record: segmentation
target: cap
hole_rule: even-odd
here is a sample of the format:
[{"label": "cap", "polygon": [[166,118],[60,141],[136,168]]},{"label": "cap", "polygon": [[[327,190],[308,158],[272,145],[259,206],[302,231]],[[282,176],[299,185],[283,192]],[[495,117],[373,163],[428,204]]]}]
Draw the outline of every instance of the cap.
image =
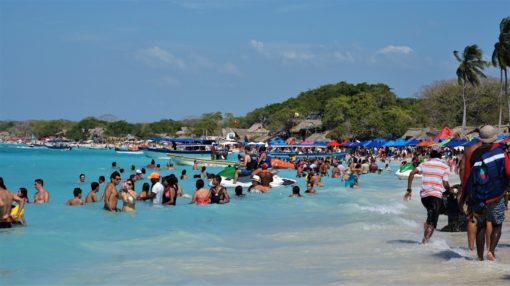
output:
[{"label": "cap", "polygon": [[142,173],[140,169],[137,169],[136,172],[136,174],[141,174]]},{"label": "cap", "polygon": [[151,173],[148,177],[150,179],[159,179],[160,177],[160,175],[156,172]]},{"label": "cap", "polygon": [[260,177],[257,175],[253,175],[252,179],[251,180],[259,182],[261,181]]},{"label": "cap", "polygon": [[494,127],[490,125],[485,125],[487,126],[482,127],[479,132],[479,140],[483,143],[493,143],[495,140],[496,142],[497,134],[497,129]]}]

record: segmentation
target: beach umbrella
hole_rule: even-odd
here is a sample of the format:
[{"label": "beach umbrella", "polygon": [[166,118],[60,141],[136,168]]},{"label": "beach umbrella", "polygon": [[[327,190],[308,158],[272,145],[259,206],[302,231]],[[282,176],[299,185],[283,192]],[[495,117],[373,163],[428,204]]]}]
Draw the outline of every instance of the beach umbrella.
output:
[{"label": "beach umbrella", "polygon": [[330,147],[338,147],[342,145],[335,140],[333,140],[331,141],[325,146]]}]

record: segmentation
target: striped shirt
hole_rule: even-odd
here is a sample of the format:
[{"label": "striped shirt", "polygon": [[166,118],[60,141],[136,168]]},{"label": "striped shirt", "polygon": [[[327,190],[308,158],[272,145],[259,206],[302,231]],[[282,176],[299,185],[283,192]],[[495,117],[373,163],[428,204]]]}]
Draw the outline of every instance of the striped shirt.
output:
[{"label": "striped shirt", "polygon": [[447,181],[450,174],[449,167],[446,163],[436,157],[430,160],[422,163],[416,168],[422,176],[422,184],[420,194],[422,198],[431,196],[435,197],[442,198],[442,194],[445,190],[443,185],[443,181]]}]

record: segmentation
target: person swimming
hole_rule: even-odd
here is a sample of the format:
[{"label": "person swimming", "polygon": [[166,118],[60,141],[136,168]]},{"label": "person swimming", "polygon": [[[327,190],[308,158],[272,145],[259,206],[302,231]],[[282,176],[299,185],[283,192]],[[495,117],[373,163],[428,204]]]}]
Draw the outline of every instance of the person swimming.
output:
[{"label": "person swimming", "polygon": [[301,193],[300,195],[300,190],[299,186],[293,186],[292,190],[292,194],[289,195],[289,197],[302,197]]}]

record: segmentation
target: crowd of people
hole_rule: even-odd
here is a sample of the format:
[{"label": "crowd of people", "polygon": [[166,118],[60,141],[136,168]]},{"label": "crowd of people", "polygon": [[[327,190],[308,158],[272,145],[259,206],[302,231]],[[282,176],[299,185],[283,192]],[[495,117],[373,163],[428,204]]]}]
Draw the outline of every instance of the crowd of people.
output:
[{"label": "crowd of people", "polygon": [[[438,217],[444,207],[444,197],[450,194],[449,176],[453,172],[459,174],[463,187],[455,188],[460,190],[459,208],[466,216],[469,248],[473,250],[476,242],[477,253],[480,260],[484,259],[484,245],[487,245],[487,259],[494,260],[496,248],[500,239],[502,226],[508,206],[508,176],[510,176],[510,159],[505,144],[495,143],[496,129],[490,125],[480,129],[479,143],[469,147],[464,152],[437,147],[410,150],[366,149],[358,148],[341,160],[334,158],[325,158],[303,159],[294,161],[297,178],[303,178],[306,182],[305,193],[314,194],[316,189],[325,186],[321,180],[326,175],[340,180],[346,187],[355,189],[360,187],[360,178],[366,174],[373,173],[394,172],[388,164],[393,160],[401,160],[403,166],[408,158],[415,167],[409,175],[407,192],[403,195],[406,201],[411,199],[413,178],[420,173],[422,177],[420,193],[422,203],[427,211],[422,243],[428,242],[437,226]],[[188,180],[187,171],[183,169],[178,179],[177,175],[160,176],[161,166],[153,160],[142,169],[136,169],[134,165],[130,166],[131,174],[127,180],[121,180],[124,170],[112,162],[113,171],[106,183],[103,175],[90,184],[90,190],[83,200],[83,190],[79,187],[74,188],[73,197],[67,201],[67,205],[72,206],[100,202],[104,202],[104,209],[111,212],[133,212],[137,201],[149,201],[154,205],[175,206],[178,198],[182,197],[190,199],[189,203],[200,205],[229,203],[231,198],[227,190],[222,184],[222,175],[208,173],[206,167],[201,167],[195,162],[192,170],[200,172],[194,175],[196,189],[192,196],[185,194],[178,180]],[[243,187],[235,184],[243,177],[249,176],[251,184],[247,189],[248,192],[266,193],[270,190],[274,175],[271,171],[271,157],[264,147],[257,149],[246,149],[245,154],[239,157],[239,164],[234,165],[233,183],[235,187],[235,197],[244,198]],[[21,187],[16,194],[9,192],[0,176],[0,228],[8,228],[15,224],[27,225],[24,215],[24,206],[29,202],[27,188]],[[45,188],[43,179],[35,179],[34,184],[35,192],[32,203],[48,203],[51,195]],[[135,184],[141,180],[145,180],[146,168],[152,171],[147,177],[150,183],[144,182],[139,192],[135,192]],[[293,185],[290,197],[302,197],[299,186]],[[86,175],[80,173],[78,183],[86,183]],[[167,163],[164,168],[168,170],[175,170],[173,164]],[[98,194],[104,184],[104,193]],[[119,200],[123,204],[119,208]],[[207,188],[206,183],[213,187]]]}]

